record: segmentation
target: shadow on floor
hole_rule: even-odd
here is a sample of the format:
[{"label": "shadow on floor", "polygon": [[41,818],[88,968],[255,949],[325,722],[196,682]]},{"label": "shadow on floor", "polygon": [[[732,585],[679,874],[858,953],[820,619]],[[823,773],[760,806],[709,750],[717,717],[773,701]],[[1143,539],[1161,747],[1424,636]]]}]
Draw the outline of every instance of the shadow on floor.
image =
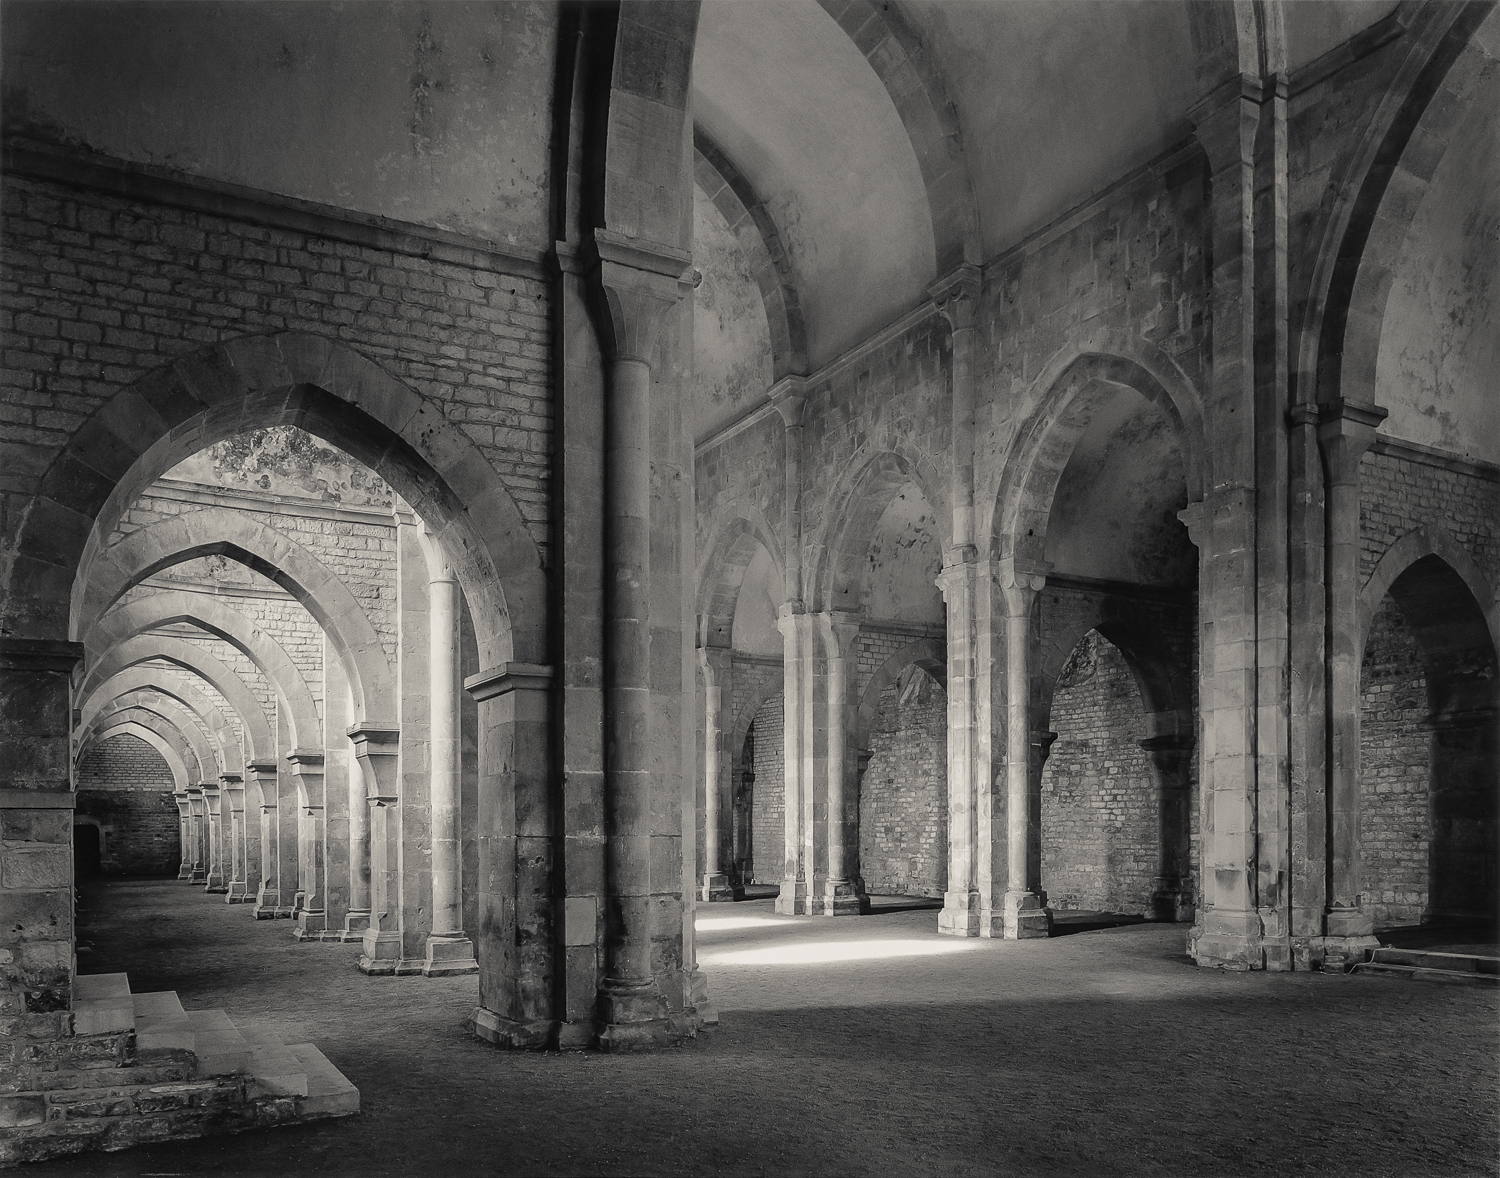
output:
[{"label": "shadow on floor", "polygon": [[1393,948],[1459,952],[1490,956],[1500,956],[1500,919],[1480,919],[1468,920],[1448,920],[1375,930],[1381,945]]}]

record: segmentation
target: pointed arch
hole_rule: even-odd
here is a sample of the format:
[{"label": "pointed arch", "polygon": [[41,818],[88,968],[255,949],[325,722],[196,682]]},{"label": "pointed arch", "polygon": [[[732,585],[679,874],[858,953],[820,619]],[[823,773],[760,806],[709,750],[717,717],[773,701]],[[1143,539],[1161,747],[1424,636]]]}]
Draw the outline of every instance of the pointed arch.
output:
[{"label": "pointed arch", "polygon": [[157,572],[187,560],[210,555],[225,556],[251,568],[290,592],[321,626],[345,671],[354,695],[355,719],[398,716],[394,675],[378,635],[359,601],[332,570],[295,540],[250,515],[221,507],[206,507],[170,517],[136,531],[99,554],[89,565],[87,579],[76,584],[73,616],[83,620],[81,633],[86,643],[91,619],[99,619],[135,585]]},{"label": "pointed arch", "polygon": [[79,750],[90,734],[117,720],[133,720],[151,726],[164,727],[179,737],[196,764],[198,776],[193,779],[193,784],[216,780],[223,770],[213,746],[199,719],[181,703],[153,691],[141,690],[126,693],[113,700],[96,714],[89,727],[80,729]]},{"label": "pointed arch", "polygon": [[943,478],[933,463],[904,444],[893,441],[889,448],[866,447],[852,458],[829,492],[821,525],[816,532],[811,564],[809,611],[856,609],[860,601],[866,560],[880,520],[902,486],[914,482],[940,520],[947,512],[946,497],[942,494]]},{"label": "pointed arch", "polygon": [[1405,534],[1387,549],[1375,566],[1361,591],[1359,606],[1359,639],[1361,656],[1374,617],[1383,599],[1402,575],[1416,563],[1428,557],[1437,557],[1461,580],[1478,611],[1493,647],[1500,651],[1500,603],[1495,590],[1466,549],[1444,529],[1424,525]]},{"label": "pointed arch", "polygon": [[[117,735],[129,735],[146,743],[162,757],[173,777],[174,789],[179,792],[185,791],[190,783],[188,769],[177,749],[157,732],[141,723],[129,721],[122,721],[99,733],[93,742],[100,744]],[[85,749],[79,755],[81,756],[89,750]]]},{"label": "pointed arch", "polygon": [[192,673],[213,687],[240,719],[246,742],[246,753],[249,760],[271,759],[277,755],[277,745],[270,722],[261,703],[232,669],[204,649],[184,640],[151,634],[141,634],[126,640],[111,649],[89,672],[79,695],[86,708],[93,693],[108,686],[114,677],[147,662],[165,661]]},{"label": "pointed arch", "polygon": [[716,522],[697,569],[697,605],[700,646],[731,646],[733,623],[746,570],[758,550],[765,549],[781,584],[783,579],[782,564],[768,526],[758,511],[754,511],[755,519],[741,513]]},{"label": "pointed arch", "polygon": [[[103,661],[111,650],[128,640],[152,630],[179,622],[188,622],[229,643],[246,655],[284,696],[288,704],[288,720],[294,747],[321,748],[322,737],[317,708],[299,670],[276,640],[252,625],[245,617],[218,600],[202,595],[175,590],[156,593],[113,607],[94,627],[85,646],[85,667],[92,667]],[[84,691],[91,690],[94,681],[86,675]]]},{"label": "pointed arch", "polygon": [[99,688],[81,710],[78,731],[85,732],[91,728],[100,714],[116,703],[131,707],[141,707],[171,720],[186,731],[185,725],[195,725],[206,737],[210,759],[219,773],[238,772],[244,761],[240,735],[214,700],[188,683],[176,682],[156,668],[138,667],[120,673]]},{"label": "pointed arch", "polygon": [[1055,353],[1032,386],[1035,391],[1031,410],[1015,434],[1006,455],[993,506],[990,534],[991,559],[1014,557],[1035,568],[1043,562],[1050,513],[1059,480],[1094,412],[1115,387],[1132,389],[1158,408],[1173,426],[1183,454],[1184,477],[1189,501],[1197,501],[1210,481],[1204,439],[1201,400],[1183,372],[1161,351],[1144,342],[1107,338],[1088,342],[1112,345],[1117,351],[1070,347]]},{"label": "pointed arch", "polygon": [[280,425],[296,426],[341,448],[388,482],[431,527],[459,577],[474,616],[481,659],[489,665],[515,660],[547,662],[546,587],[539,551],[515,502],[484,454],[445,414],[441,405],[416,392],[361,354],[321,336],[289,332],[239,338],[175,360],[113,395],[83,423],[45,469],[0,577],[0,624],[18,635],[53,638],[76,633],[84,620],[66,616],[76,583],[87,583],[91,567],[127,506],[154,480],[192,453],[245,430]]},{"label": "pointed arch", "polygon": [[933,638],[917,639],[891,655],[871,677],[861,695],[857,711],[856,748],[869,748],[869,737],[879,710],[880,697],[885,688],[895,681],[908,666],[916,665],[933,677],[947,691],[946,670],[947,650],[945,641]]}]

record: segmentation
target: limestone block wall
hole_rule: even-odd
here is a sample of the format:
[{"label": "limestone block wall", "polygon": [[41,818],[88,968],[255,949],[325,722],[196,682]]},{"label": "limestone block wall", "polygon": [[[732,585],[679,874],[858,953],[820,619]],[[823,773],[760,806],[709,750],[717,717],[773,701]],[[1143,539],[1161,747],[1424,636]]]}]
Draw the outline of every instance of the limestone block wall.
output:
[{"label": "limestone block wall", "polygon": [[878,719],[869,736],[872,755],[861,780],[859,803],[860,868],[868,893],[942,896],[947,881],[947,696],[943,687],[927,673],[914,667],[881,691]]},{"label": "limestone block wall", "polygon": [[497,255],[471,251],[466,266],[262,225],[231,215],[219,216],[9,172],[4,187],[6,289],[0,293],[0,328],[6,332],[6,439],[55,450],[104,399],[174,358],[241,335],[300,329],[334,338],[370,357],[443,407],[484,454],[516,501],[537,544],[545,547],[552,416],[548,393],[550,344],[547,285],[540,279],[488,269]]},{"label": "limestone block wall", "polygon": [[778,693],[767,699],[757,713],[753,725],[753,766],[755,774],[751,821],[753,858],[753,883],[776,884],[781,881],[785,865],[785,805],[784,720],[784,695]]},{"label": "limestone block wall", "polygon": [[1361,878],[1365,906],[1373,913],[1377,927],[1419,923],[1428,899],[1431,836],[1430,791],[1431,777],[1431,733],[1421,725],[1429,710],[1424,659],[1395,602],[1388,595],[1373,619],[1361,666],[1360,775],[1359,779]]},{"label": "limestone block wall", "polygon": [[146,742],[125,732],[94,745],[79,761],[76,780],[78,792],[76,816],[94,819],[100,828],[101,870],[108,875],[176,875],[181,859],[178,812],[173,796],[174,781],[164,758]]}]

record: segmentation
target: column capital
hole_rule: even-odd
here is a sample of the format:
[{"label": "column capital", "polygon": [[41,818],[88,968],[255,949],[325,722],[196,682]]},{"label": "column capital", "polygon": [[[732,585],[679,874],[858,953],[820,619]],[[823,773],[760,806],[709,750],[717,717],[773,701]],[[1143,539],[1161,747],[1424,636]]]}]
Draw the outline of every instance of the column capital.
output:
[{"label": "column capital", "polygon": [[680,248],[599,228],[594,231],[593,244],[599,260],[599,276],[610,337],[606,342],[614,360],[648,363],[658,324],[665,312],[682,298],[684,278],[691,265],[691,253]]},{"label": "column capital", "polygon": [[1376,439],[1378,427],[1388,414],[1386,409],[1370,404],[1363,404],[1340,399],[1322,406],[1319,413],[1317,435],[1328,469],[1329,482],[1333,484],[1348,484],[1357,480],[1359,461]]},{"label": "column capital", "polygon": [[861,629],[862,619],[859,614],[849,611],[826,611],[815,616],[824,644],[826,656],[831,659],[846,658]]},{"label": "column capital", "polygon": [[733,659],[733,650],[727,646],[710,646],[697,646],[696,651],[699,663],[709,687],[714,687],[731,664]]},{"label": "column capital", "polygon": [[1208,538],[1208,506],[1206,500],[1198,500],[1190,503],[1177,513],[1177,517],[1187,529],[1192,543],[1201,550],[1205,549]]},{"label": "column capital", "polygon": [[370,752],[376,756],[386,752],[394,756],[398,750],[400,735],[399,728],[392,726],[365,724],[356,724],[346,728],[346,736],[357,746],[370,746]]},{"label": "column capital", "polygon": [[477,703],[482,701],[513,692],[533,692],[550,690],[555,678],[555,668],[551,666],[516,662],[507,662],[484,670],[464,680],[464,688]]},{"label": "column capital", "polygon": [[1253,147],[1264,89],[1260,81],[1250,75],[1241,74],[1229,78],[1188,110],[1188,116],[1193,125],[1195,137],[1208,155],[1211,173],[1216,174],[1236,164],[1249,168],[1253,163]]},{"label": "column capital", "polygon": [[982,271],[978,265],[966,262],[928,286],[928,293],[939,312],[948,320],[951,330],[956,331],[974,328],[978,301],[982,286]]},{"label": "column capital", "polygon": [[956,558],[944,567],[935,579],[934,583],[942,592],[946,601],[953,590],[972,585],[981,566],[977,560],[977,550],[971,544],[958,549],[950,549],[950,555]]},{"label": "column capital", "polygon": [[325,755],[323,749],[294,749],[285,755],[285,759],[294,766],[299,767],[304,766],[315,769],[321,769]]},{"label": "column capital", "polygon": [[1028,612],[1035,594],[1044,587],[1047,575],[1053,567],[1047,562],[1029,562],[1010,557],[1005,557],[991,563],[993,575],[1003,592],[1011,615],[1018,615]]},{"label": "column capital", "polygon": [[279,768],[279,764],[276,760],[268,758],[254,759],[247,762],[245,768],[251,772],[275,774]]},{"label": "column capital", "polygon": [[769,392],[768,397],[772,406],[781,417],[785,428],[789,429],[801,427],[802,422],[802,413],[805,405],[808,381],[804,375],[789,374],[774,383]]}]

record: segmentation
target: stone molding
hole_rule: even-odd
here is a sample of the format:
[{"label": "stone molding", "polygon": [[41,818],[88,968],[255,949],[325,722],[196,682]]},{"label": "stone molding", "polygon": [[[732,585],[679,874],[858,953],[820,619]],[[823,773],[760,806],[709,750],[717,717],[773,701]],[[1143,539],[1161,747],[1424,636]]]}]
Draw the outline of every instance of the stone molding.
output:
[{"label": "stone molding", "polygon": [[464,679],[464,688],[477,703],[515,691],[549,691],[554,681],[556,672],[553,666],[513,662],[508,662],[485,670]]},{"label": "stone molding", "polygon": [[1377,436],[1369,449],[1373,452],[1413,463],[1441,469],[1490,482],[1500,483],[1500,466],[1477,459],[1466,459],[1438,449],[1397,438]]},{"label": "stone molding", "polygon": [[72,672],[85,653],[84,644],[65,640],[0,637],[0,671]]},{"label": "stone molding", "polygon": [[373,214],[362,213],[128,161],[98,153],[27,141],[13,141],[4,146],[3,172],[99,191],[119,199],[163,205],[205,215],[226,218],[486,272],[543,281],[548,276],[541,252],[531,255],[506,250],[496,242]]}]

